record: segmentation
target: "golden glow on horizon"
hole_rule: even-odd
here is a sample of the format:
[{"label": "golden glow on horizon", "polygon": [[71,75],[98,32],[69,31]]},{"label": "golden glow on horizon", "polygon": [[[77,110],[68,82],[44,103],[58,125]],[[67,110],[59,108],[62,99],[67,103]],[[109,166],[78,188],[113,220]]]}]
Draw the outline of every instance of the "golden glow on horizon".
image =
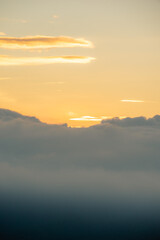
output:
[{"label": "golden glow on horizon", "polygon": [[114,117],[112,116],[102,116],[98,117],[88,116],[81,116],[83,117],[70,118],[69,121],[67,121],[69,127],[76,128],[83,128],[95,125],[96,124],[100,124],[102,120],[107,120],[116,118],[123,119],[127,117],[125,116]]},{"label": "golden glow on horizon", "polygon": [[81,116],[83,117],[75,118],[70,118],[71,121],[98,121],[98,122],[102,120],[103,119],[95,117],[89,116]]},{"label": "golden glow on horizon", "polygon": [[0,65],[4,66],[15,65],[35,65],[46,64],[63,63],[89,63],[93,60],[96,58],[84,56],[62,56],[44,57],[27,57],[29,58],[21,57],[4,56],[0,56]]},{"label": "golden glow on horizon", "polygon": [[55,36],[45,36],[37,35],[39,36],[35,36],[17,37],[0,37],[0,48],[11,49],[34,49],[32,50],[40,49],[59,48],[64,48],[83,47],[89,47],[89,48],[93,47],[93,43],[92,43],[89,41],[82,38],[76,38],[65,36],[53,37]]},{"label": "golden glow on horizon", "polygon": [[[75,118],[71,118],[68,120],[75,121],[92,121],[90,122],[95,121],[99,122],[106,119],[111,119],[115,117],[107,116],[96,117],[90,116],[81,116],[83,117]],[[126,117],[124,116],[121,116],[117,118],[122,119]]]}]

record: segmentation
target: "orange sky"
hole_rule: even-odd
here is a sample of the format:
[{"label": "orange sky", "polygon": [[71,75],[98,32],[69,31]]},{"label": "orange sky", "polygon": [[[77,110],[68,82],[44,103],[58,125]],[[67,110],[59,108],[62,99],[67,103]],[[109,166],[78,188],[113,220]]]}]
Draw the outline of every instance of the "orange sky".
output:
[{"label": "orange sky", "polygon": [[12,1],[6,0],[1,4],[0,13],[0,107],[10,109],[30,116],[34,115],[43,121],[51,123],[62,123],[66,122],[71,126],[86,126],[98,123],[101,119],[110,117],[137,116],[142,115],[149,117],[159,113],[160,105],[160,96],[159,92],[160,86],[160,30],[159,26],[160,18],[160,2],[156,0],[129,1],[125,0],[111,0],[93,1],[87,0],[75,1],[71,0],[39,1]]}]

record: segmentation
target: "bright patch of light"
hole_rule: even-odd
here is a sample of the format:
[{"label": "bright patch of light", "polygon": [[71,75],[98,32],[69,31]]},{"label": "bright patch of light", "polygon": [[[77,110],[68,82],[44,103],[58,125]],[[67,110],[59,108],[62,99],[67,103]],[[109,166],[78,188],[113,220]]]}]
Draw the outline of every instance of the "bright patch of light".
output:
[{"label": "bright patch of light", "polygon": [[125,102],[134,103],[143,103],[145,101],[141,100],[121,100],[121,102]]}]

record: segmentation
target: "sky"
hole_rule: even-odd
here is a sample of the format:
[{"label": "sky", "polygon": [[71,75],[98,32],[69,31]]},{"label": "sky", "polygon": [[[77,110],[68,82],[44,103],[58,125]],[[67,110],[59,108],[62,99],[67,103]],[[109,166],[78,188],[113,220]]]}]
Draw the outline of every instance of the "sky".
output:
[{"label": "sky", "polygon": [[60,124],[66,123],[72,127],[84,127],[99,123],[104,119],[115,117],[134,117],[141,116],[152,117],[159,113],[160,105],[159,84],[160,72],[160,30],[159,26],[160,18],[160,0],[136,0],[132,1],[122,0],[73,0],[66,0],[40,1],[1,0],[0,15],[0,107],[16,111],[29,116],[35,116],[45,123]]},{"label": "sky", "polygon": [[160,220],[160,98],[159,90],[160,86],[160,0],[27,0],[0,0],[0,240],[54,240],[143,240],[160,240],[159,224]]}]

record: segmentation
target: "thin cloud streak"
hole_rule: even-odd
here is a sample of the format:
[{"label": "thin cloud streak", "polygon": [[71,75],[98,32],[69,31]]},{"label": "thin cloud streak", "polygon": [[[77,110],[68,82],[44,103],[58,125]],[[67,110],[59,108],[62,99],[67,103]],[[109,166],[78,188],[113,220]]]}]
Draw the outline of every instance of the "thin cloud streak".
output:
[{"label": "thin cloud streak", "polygon": [[44,82],[41,84],[48,85],[63,85],[65,83],[63,82],[54,82],[50,81],[48,82]]},{"label": "thin cloud streak", "polygon": [[12,78],[8,77],[0,77],[0,80],[10,80]]},{"label": "thin cloud streak", "polygon": [[54,20],[55,19],[60,17],[57,15],[53,15]]},{"label": "thin cloud streak", "polygon": [[3,32],[0,32],[0,35],[4,35],[2,36],[7,35]]},{"label": "thin cloud streak", "polygon": [[100,122],[103,118],[104,120],[104,117],[100,118],[89,116],[81,116],[83,117],[75,118],[70,118],[71,121],[95,121]]},{"label": "thin cloud streak", "polygon": [[0,22],[1,21],[12,23],[27,23],[28,21],[24,19],[18,19],[8,18],[4,17],[6,18],[0,18]]},{"label": "thin cloud streak", "polygon": [[8,66],[13,65],[11,66],[20,65],[37,65],[46,64],[63,63],[89,63],[96,58],[84,56],[62,56],[44,57],[27,57],[29,58],[21,57],[15,57],[3,55],[1,55],[0,58],[0,65],[4,66]]},{"label": "thin cloud streak", "polygon": [[65,36],[53,37],[55,36],[43,36],[37,35],[39,36],[35,36],[17,37],[0,37],[0,48],[11,49],[35,49],[40,49],[59,48],[64,48],[83,47],[93,47],[93,44],[89,41],[82,38],[76,38]]},{"label": "thin cloud streak", "polygon": [[125,102],[134,103],[144,103],[144,101],[142,100],[121,100],[121,102]]},{"label": "thin cloud streak", "polygon": [[[71,118],[68,120],[75,121],[92,121],[99,122],[105,120],[114,118],[111,116],[103,116],[99,117],[87,116],[83,116],[81,117],[75,118]],[[125,116],[120,116],[119,119],[121,119],[125,118]]]},{"label": "thin cloud streak", "polygon": [[15,98],[10,97],[7,93],[3,92],[0,92],[0,101],[2,102],[6,102],[4,103],[8,102],[7,103],[15,102],[16,101]]}]

